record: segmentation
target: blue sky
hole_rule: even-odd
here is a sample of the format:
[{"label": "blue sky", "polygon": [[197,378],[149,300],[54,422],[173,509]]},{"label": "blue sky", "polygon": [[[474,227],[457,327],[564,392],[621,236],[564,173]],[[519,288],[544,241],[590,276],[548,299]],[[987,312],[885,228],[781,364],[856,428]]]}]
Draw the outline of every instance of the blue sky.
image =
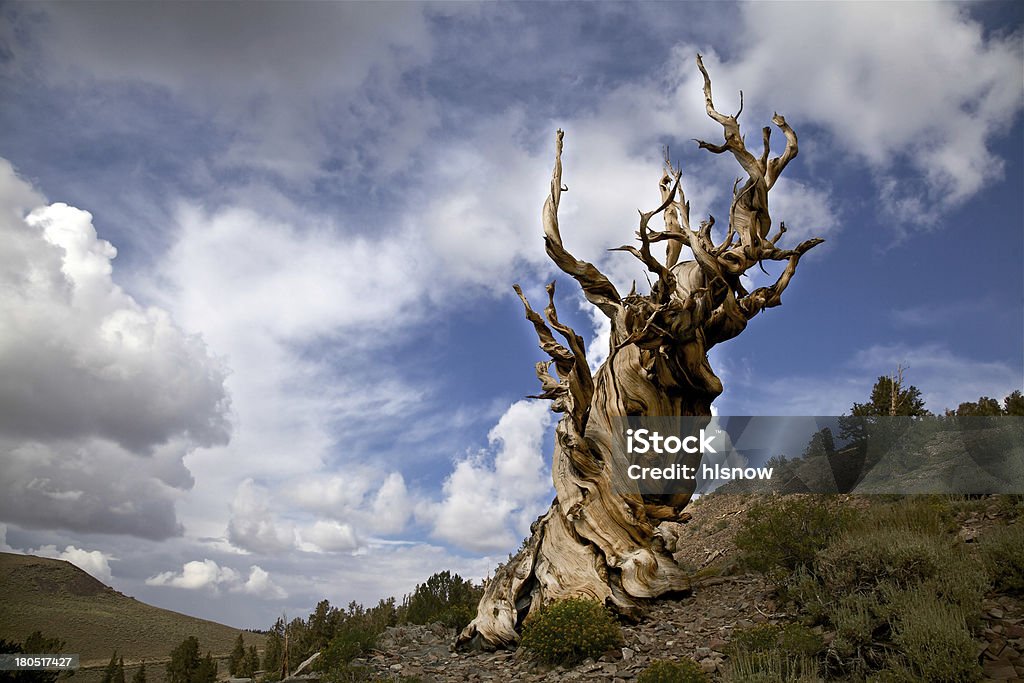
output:
[{"label": "blue sky", "polygon": [[[280,614],[303,615],[323,596],[338,604],[402,594],[442,568],[481,578],[512,551],[553,495],[548,468],[553,420],[545,404],[522,399],[537,390],[532,364],[543,357],[511,286],[518,281],[536,303],[555,272],[543,253],[539,216],[551,170],[555,128],[566,130],[561,218],[566,244],[626,287],[645,276],[632,256],[606,251],[632,239],[638,209],[655,208],[664,145],[680,164],[693,215],[727,216],[729,189],[740,170],[731,159],[698,152],[692,138],[719,140],[722,131],[704,113],[694,54],[704,53],[720,109],[734,111],[744,90],[743,130],[754,137],[778,110],[800,135],[800,152],[770,196],[773,220],[786,220],[792,243],[815,234],[828,240],[805,258],[782,306],[759,316],[742,336],[712,351],[712,363],[727,388],[715,405],[721,415],[834,415],[865,399],[876,377],[902,364],[934,412],[983,395],[1001,397],[1024,384],[1024,167],[1022,11],[1015,3],[588,4],[90,3],[0,5],[0,414],[0,547],[67,558],[142,601],[241,626],[266,627]],[[598,361],[604,332],[572,283],[558,277],[560,314],[587,338]]]}]

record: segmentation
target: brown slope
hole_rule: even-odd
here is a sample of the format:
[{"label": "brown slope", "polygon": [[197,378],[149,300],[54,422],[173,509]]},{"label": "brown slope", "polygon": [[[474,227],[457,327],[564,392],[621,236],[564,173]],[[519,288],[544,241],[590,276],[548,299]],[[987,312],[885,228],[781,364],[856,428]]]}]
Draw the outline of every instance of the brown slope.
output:
[{"label": "brown slope", "polygon": [[[62,638],[66,643],[64,653],[80,654],[83,665],[107,662],[115,648],[127,662],[164,660],[172,649],[188,636],[197,636],[202,652],[211,651],[215,656],[229,654],[240,631],[228,626],[151,606],[119,593],[67,561],[0,552],[0,638],[22,642],[32,631],[41,630],[46,636]],[[246,647],[254,645],[262,651],[265,639],[264,635],[242,632]]]}]

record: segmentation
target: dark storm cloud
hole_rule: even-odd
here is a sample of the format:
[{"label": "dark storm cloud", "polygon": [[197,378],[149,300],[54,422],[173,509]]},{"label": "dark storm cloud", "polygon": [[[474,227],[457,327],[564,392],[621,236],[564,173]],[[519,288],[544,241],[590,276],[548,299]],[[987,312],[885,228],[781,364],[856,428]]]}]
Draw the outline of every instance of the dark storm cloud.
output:
[{"label": "dark storm cloud", "polygon": [[23,441],[0,437],[0,489],[5,493],[0,499],[0,519],[34,529],[65,529],[74,531],[130,535],[157,540],[182,534],[182,528],[176,518],[174,503],[181,489],[192,486],[191,476],[181,463],[186,451],[181,444],[168,445],[149,458],[143,459],[107,441],[88,439],[49,442]]},{"label": "dark storm cloud", "polygon": [[6,201],[0,221],[0,419],[0,518],[30,527],[60,528],[161,538],[182,533],[173,507],[176,497],[194,484],[182,458],[197,447],[227,443],[230,430],[224,363],[210,355],[200,337],[182,332],[163,309],[141,306],[112,280],[114,245],[97,237],[90,213],[59,203],[48,204],[4,160],[0,165],[0,200]]}]

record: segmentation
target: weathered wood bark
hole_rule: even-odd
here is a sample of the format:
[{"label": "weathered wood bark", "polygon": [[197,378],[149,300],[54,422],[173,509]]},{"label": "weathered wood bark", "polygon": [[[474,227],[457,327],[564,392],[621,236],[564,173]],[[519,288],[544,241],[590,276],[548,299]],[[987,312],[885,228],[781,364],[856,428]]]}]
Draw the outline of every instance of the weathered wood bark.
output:
[{"label": "weathered wood bark", "polygon": [[[534,523],[527,543],[488,583],[475,620],[458,636],[459,646],[514,647],[522,621],[535,608],[557,599],[582,595],[601,601],[624,615],[637,616],[645,600],[689,588],[688,575],[673,561],[674,542],[693,488],[666,497],[624,493],[610,464],[616,417],[635,415],[662,416],[709,416],[711,404],[724,388],[707,361],[708,349],[743,332],[749,320],[765,309],[778,305],[802,255],[823,240],[811,239],[788,251],[775,246],[786,226],[769,239],[768,192],[797,152],[797,137],[781,115],[772,117],[787,139],[783,153],[769,160],[769,128],[763,128],[764,151],[756,158],[745,147],[737,117],[720,114],[713,105],[710,79],[698,54],[697,65],[703,75],[707,114],[724,127],[724,144],[697,143],[713,153],[731,152],[747,174],[745,185],[733,191],[727,235],[717,244],[712,240],[713,216],[692,231],[688,205],[679,182],[681,173],[668,162],[660,184],[663,205],[639,216],[639,246],[619,247],[637,257],[657,278],[648,295],[622,295],[594,265],[577,259],[564,247],[558,224],[558,207],[563,187],[561,160],[563,132],[557,131],[554,172],[542,216],[546,252],[556,265],[579,283],[585,297],[611,319],[610,355],[593,377],[588,366],[582,338],[558,320],[554,302],[554,282],[547,287],[549,301],[542,318],[515,286],[549,361],[536,366],[543,392],[539,397],[553,400],[552,410],[565,414],[557,426],[552,468],[556,497],[549,510]],[[765,259],[787,262],[775,284],[747,293],[740,283],[740,275]],[[662,263],[651,252],[652,243],[667,241],[667,257]],[[665,230],[656,233],[648,227],[653,216],[664,213]],[[694,259],[677,262],[683,246],[690,247]]]}]

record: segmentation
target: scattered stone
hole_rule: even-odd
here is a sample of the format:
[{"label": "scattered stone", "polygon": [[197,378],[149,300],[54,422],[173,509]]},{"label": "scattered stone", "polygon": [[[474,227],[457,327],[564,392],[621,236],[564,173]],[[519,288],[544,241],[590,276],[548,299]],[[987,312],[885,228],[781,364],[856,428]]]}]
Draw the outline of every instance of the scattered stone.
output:
[{"label": "scattered stone", "polygon": [[958,535],[961,541],[965,543],[972,543],[976,542],[978,535],[977,529],[965,528],[960,531]]},{"label": "scattered stone", "polygon": [[1018,677],[1014,666],[1005,660],[992,661],[987,659],[982,667],[986,677],[996,680],[1016,680]]},{"label": "scattered stone", "polygon": [[999,638],[993,638],[990,642],[987,649],[987,655],[989,655],[991,659],[996,659],[1005,646],[1005,641]]}]

